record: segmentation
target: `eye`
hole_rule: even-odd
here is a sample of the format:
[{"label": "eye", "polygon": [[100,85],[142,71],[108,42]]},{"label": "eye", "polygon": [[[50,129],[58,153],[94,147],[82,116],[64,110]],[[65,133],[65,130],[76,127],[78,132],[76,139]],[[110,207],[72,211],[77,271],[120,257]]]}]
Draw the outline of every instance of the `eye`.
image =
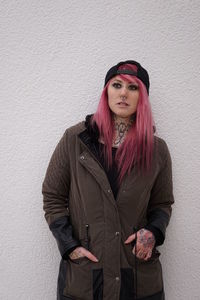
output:
[{"label": "eye", "polygon": [[113,83],[112,86],[118,89],[119,88],[121,87],[121,84],[119,83]]},{"label": "eye", "polygon": [[133,84],[129,86],[130,90],[138,90],[138,86]]}]

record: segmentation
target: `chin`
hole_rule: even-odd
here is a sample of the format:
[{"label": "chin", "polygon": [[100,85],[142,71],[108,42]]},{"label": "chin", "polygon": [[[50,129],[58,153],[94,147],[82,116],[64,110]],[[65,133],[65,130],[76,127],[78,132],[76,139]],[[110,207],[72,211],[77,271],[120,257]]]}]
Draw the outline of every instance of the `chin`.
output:
[{"label": "chin", "polygon": [[115,112],[117,111],[113,112],[117,117],[126,118],[132,117],[130,116],[134,113],[121,112],[117,112],[119,111]]}]

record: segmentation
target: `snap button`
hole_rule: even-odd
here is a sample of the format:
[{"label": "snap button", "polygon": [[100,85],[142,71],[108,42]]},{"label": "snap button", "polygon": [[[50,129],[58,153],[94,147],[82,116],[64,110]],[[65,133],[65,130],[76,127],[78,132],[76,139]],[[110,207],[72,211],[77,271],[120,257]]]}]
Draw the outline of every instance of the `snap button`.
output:
[{"label": "snap button", "polygon": [[80,159],[84,160],[84,158],[85,158],[83,154],[82,156],[81,154]]},{"label": "snap button", "polygon": [[114,233],[116,234],[114,235],[119,236],[120,233],[118,231]]},{"label": "snap button", "polygon": [[119,277],[116,277],[115,280],[118,281],[119,281]]},{"label": "snap button", "polygon": [[112,190],[108,189],[108,193],[111,193],[111,191]]}]

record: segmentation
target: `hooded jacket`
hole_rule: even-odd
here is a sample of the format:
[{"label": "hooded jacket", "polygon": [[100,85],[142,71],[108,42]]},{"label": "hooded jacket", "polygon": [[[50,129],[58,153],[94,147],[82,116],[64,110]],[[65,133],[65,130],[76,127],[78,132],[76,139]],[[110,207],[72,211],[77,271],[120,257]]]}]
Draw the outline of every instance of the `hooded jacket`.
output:
[{"label": "hooded jacket", "polygon": [[[58,277],[57,300],[67,299],[84,300],[132,300],[136,299],[147,300],[164,300],[162,269],[159,258],[160,253],[155,246],[151,258],[147,261],[138,259],[132,252],[132,244],[123,244],[128,236],[140,229],[149,225],[157,229],[161,234],[164,242],[166,229],[171,216],[171,206],[174,202],[172,179],[172,164],[168,146],[164,140],[154,135],[155,144],[153,158],[153,163],[151,173],[147,175],[139,175],[135,164],[130,174],[124,177],[115,200],[109,181],[103,168],[96,156],[93,147],[93,138],[97,135],[92,135],[85,121],[82,121],[66,130],[55,149],[50,160],[42,186],[43,200],[43,208],[45,212],[45,218],[57,242],[62,257]],[[98,262],[93,262],[84,257],[72,261],[66,254],[77,246],[82,246],[89,250],[98,258]]]}]

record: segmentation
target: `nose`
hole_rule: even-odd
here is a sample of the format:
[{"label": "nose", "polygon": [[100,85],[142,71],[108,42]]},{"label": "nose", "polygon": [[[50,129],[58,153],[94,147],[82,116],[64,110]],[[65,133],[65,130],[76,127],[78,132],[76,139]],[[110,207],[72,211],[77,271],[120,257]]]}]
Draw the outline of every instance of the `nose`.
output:
[{"label": "nose", "polygon": [[127,96],[127,88],[124,86],[123,86],[120,91],[120,93],[121,91],[120,96],[123,98]]}]

